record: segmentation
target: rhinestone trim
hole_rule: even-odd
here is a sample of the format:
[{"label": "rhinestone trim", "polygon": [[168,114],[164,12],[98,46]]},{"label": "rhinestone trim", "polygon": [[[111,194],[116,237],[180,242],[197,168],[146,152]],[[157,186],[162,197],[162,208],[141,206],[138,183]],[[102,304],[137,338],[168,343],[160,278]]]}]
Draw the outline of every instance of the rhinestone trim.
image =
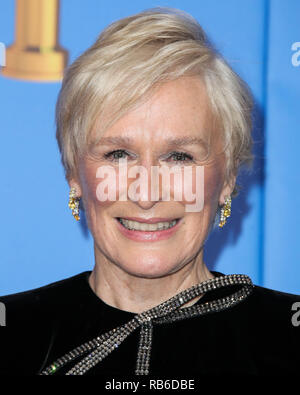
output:
[{"label": "rhinestone trim", "polygon": [[[242,301],[250,295],[254,287],[251,280],[248,276],[239,274],[234,274],[213,278],[195,285],[188,289],[183,291],[157,306],[137,315],[127,323],[111,330],[94,339],[89,341],[74,349],[57,360],[40,373],[40,375],[53,375],[61,368],[81,357],[83,358],[67,371],[66,375],[82,375],[98,364],[108,355],[112,352],[135,330],[140,326],[140,335],[135,374],[138,375],[148,375],[150,372],[150,365],[152,341],[153,324],[162,324],[169,323],[210,313],[218,312],[234,306]],[[212,290],[235,285],[242,285],[241,289],[231,295],[212,301],[180,309],[181,306],[204,293],[212,291]]]}]

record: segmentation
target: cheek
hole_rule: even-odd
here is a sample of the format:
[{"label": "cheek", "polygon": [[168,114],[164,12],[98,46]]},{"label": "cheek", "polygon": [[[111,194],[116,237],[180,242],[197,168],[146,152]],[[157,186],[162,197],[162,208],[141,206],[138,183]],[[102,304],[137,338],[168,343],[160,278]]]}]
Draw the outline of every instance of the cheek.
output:
[{"label": "cheek", "polygon": [[[107,200],[104,199],[105,192],[105,186],[108,182],[107,181],[107,177],[103,176],[104,177],[99,177],[98,167],[96,166],[86,165],[83,169],[81,173],[81,185],[84,205],[87,212],[93,207],[100,207],[104,208],[108,206],[114,202]],[[110,186],[110,190],[112,190],[111,185]]]},{"label": "cheek", "polygon": [[204,204],[206,205],[215,204],[218,202],[221,189],[222,185],[222,175],[219,169],[216,166],[212,167],[205,168],[205,172],[204,193]]},{"label": "cheek", "polygon": [[203,203],[203,207],[201,211],[192,213],[187,213],[186,218],[189,222],[190,231],[189,238],[189,243],[194,243],[195,248],[198,248],[199,239],[201,242],[207,237],[207,233],[214,219],[215,215],[218,205],[219,196],[221,189],[222,178],[222,174],[217,167],[209,166],[205,166],[204,168],[203,181],[203,190],[202,188],[204,202]]},{"label": "cheek", "polygon": [[182,203],[186,205],[187,204],[195,203],[197,198],[198,202],[203,202],[205,207],[211,205],[215,205],[218,201],[222,183],[222,173],[220,168],[216,164],[212,166],[200,166],[193,168],[191,172],[187,171],[187,172],[182,171],[182,183],[175,181],[174,176],[171,183],[172,194],[174,198],[176,196],[183,196]]}]

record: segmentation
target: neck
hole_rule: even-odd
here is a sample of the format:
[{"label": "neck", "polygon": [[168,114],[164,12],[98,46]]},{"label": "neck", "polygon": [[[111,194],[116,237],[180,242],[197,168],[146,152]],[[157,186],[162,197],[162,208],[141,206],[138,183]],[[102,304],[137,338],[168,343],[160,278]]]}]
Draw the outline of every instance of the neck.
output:
[{"label": "neck", "polygon": [[[177,271],[166,276],[157,278],[141,278],[128,273],[99,253],[95,247],[95,265],[89,279],[89,283],[92,289],[100,299],[109,305],[125,311],[136,313],[140,313],[154,307],[182,291],[191,287],[196,284],[215,277],[207,268],[203,261],[203,249],[196,258]],[[181,307],[187,307],[195,303],[203,295],[200,295]]]}]

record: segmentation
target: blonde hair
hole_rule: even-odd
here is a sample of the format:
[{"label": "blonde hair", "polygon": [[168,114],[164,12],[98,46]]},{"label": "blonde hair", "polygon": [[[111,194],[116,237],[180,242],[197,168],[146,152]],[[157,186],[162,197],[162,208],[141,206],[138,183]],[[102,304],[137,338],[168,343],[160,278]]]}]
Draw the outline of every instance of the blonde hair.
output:
[{"label": "blonde hair", "polygon": [[[132,108],[148,98],[157,84],[184,76],[199,76],[204,81],[213,114],[221,128],[224,138],[224,150],[226,158],[226,177],[237,173],[242,164],[251,165],[253,159],[251,152],[252,144],[251,131],[252,123],[251,119],[252,103],[251,95],[246,85],[219,54],[210,45],[202,28],[192,16],[180,10],[163,7],[156,7],[111,23],[100,35],[94,44],[67,68],[63,81],[56,108],[57,138],[67,179],[71,178],[76,172],[79,156],[84,155],[91,142],[90,137],[95,121],[99,120],[99,135]],[[236,185],[232,197],[238,193]]]}]

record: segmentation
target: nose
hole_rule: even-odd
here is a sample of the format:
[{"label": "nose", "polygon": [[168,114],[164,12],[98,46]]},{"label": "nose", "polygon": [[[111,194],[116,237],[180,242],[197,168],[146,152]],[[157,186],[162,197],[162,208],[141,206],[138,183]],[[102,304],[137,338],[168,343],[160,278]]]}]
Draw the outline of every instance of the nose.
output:
[{"label": "nose", "polygon": [[162,184],[160,178],[159,171],[158,173],[159,168],[158,164],[151,160],[142,162],[139,166],[136,166],[134,170],[130,169],[129,174],[131,176],[136,176],[136,179],[129,178],[128,189],[128,198],[136,204],[142,209],[147,210],[151,209],[157,202],[161,201],[163,197]]}]

